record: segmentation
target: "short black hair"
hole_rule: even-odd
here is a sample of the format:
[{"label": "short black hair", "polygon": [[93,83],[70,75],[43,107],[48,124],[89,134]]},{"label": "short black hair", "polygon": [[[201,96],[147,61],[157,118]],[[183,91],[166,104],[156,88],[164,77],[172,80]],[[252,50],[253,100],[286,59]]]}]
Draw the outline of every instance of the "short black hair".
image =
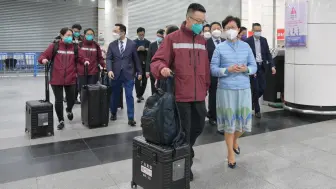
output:
[{"label": "short black hair", "polygon": [[227,16],[222,22],[222,27],[225,28],[225,27],[228,23],[232,21],[236,22],[238,28],[241,28],[241,22],[240,18],[231,16]]},{"label": "short black hair", "polygon": [[252,26],[253,29],[255,26],[260,26],[261,28],[261,24],[259,23],[253,23]]},{"label": "short black hair", "polygon": [[74,24],[72,27],[72,29],[75,29],[82,30],[82,26],[79,24]]},{"label": "short black hair", "polygon": [[159,29],[157,32],[157,34],[165,35],[164,34],[164,30],[163,29]]},{"label": "short black hair", "polygon": [[240,28],[239,34],[242,32],[247,30],[247,28],[243,26]]},{"label": "short black hair", "polygon": [[127,30],[125,25],[121,24],[122,23],[118,23],[114,25],[117,26],[118,26],[120,30],[121,31],[126,33]]},{"label": "short black hair", "polygon": [[73,34],[73,30],[67,27],[65,27],[60,30],[60,34],[63,36],[69,31],[71,31]]},{"label": "short black hair", "polygon": [[213,22],[210,24],[210,27],[211,29],[213,25],[219,25],[221,27],[223,26],[218,22]]},{"label": "short black hair", "polygon": [[166,31],[166,35],[170,35],[169,34],[174,32],[180,29],[179,28],[179,27],[175,25],[171,25],[169,26],[168,26]]},{"label": "short black hair", "polygon": [[209,24],[207,24],[203,26],[203,32],[207,26],[210,30],[211,28]]},{"label": "short black hair", "polygon": [[141,27],[140,26],[137,30],[137,33],[142,32],[146,33],[145,32],[145,28]]},{"label": "short black hair", "polygon": [[205,13],[206,13],[206,11],[203,5],[202,5],[198,3],[193,3],[189,5],[187,10],[187,14],[194,13],[192,12],[199,11]]},{"label": "short black hair", "polygon": [[88,31],[92,31],[95,36],[95,32],[92,28],[88,28],[84,30],[84,36]]}]

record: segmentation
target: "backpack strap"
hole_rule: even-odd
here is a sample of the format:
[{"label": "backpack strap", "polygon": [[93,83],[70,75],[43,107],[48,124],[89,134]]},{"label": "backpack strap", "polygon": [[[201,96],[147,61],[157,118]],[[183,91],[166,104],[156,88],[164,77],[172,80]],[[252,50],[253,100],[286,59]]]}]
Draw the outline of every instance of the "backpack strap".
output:
[{"label": "backpack strap", "polygon": [[55,56],[57,55],[59,47],[59,41],[55,41],[54,44],[53,48],[52,55],[49,66],[47,67],[48,69],[49,70],[54,62]]}]

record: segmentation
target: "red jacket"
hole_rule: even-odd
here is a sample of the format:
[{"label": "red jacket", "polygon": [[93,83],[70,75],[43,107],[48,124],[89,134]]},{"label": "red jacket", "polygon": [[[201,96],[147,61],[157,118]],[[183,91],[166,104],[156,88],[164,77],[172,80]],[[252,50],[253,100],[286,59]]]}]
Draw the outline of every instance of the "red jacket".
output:
[{"label": "red jacket", "polygon": [[[62,41],[59,41],[59,46],[58,51],[54,58],[54,61],[50,69],[50,84],[53,85],[72,85],[76,84],[76,67],[74,49],[74,45],[77,45],[75,44],[66,44]],[[45,59],[51,61],[52,55],[53,53],[54,43],[53,43],[41,54],[38,60],[38,62],[42,64],[42,60]],[[82,62],[83,64],[84,60],[83,55],[80,54],[80,51],[78,51],[78,62]]]},{"label": "red jacket", "polygon": [[170,68],[175,74],[175,89],[176,101],[183,102],[204,101],[207,94],[207,91],[210,85],[210,68],[206,46],[206,41],[201,35],[194,35],[192,31],[186,27],[184,22],[181,27],[181,29],[168,35],[160,46],[152,59],[151,67],[151,71],[155,78],[162,79],[161,70],[166,67]]},{"label": "red jacket", "polygon": [[[98,73],[98,64],[105,68],[105,64],[101,49],[99,45],[95,42],[94,41],[90,41],[84,40],[80,46],[80,54],[84,56],[85,61],[89,61],[88,71],[88,75],[94,75]],[[78,75],[84,76],[84,66],[83,62],[78,64]]]}]

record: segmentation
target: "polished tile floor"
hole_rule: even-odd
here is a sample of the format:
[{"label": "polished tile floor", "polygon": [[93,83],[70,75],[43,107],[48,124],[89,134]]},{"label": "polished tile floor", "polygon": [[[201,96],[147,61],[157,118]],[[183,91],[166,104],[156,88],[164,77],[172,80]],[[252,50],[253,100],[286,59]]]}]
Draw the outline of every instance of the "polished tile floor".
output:
[{"label": "polished tile floor", "polygon": [[[65,130],[56,132],[54,137],[31,140],[24,132],[24,105],[26,100],[43,98],[43,77],[40,78],[8,78],[0,80],[0,84],[6,93],[0,93],[0,97],[3,101],[0,107],[0,189],[24,189],[33,188],[46,189],[50,188],[65,189],[129,189],[132,175],[131,168],[132,138],[141,135],[141,127],[131,128],[127,126],[125,110],[120,110],[118,121],[109,124],[109,127],[90,130],[82,126],[78,117],[66,126]],[[196,156],[194,167],[195,181],[190,184],[192,189],[242,189],[247,188],[264,189],[308,189],[312,188],[323,189],[336,189],[336,166],[334,162],[336,158],[336,121],[332,117],[310,116],[301,116],[263,106],[263,118],[253,120],[253,132],[246,135],[241,139],[241,156],[237,158],[238,166],[237,170],[228,170],[225,161],[226,153],[222,135],[216,134],[216,128],[207,124],[204,131],[197,141]],[[136,104],[136,116],[139,121],[143,104]],[[79,106],[74,109],[75,115],[80,115]]]}]

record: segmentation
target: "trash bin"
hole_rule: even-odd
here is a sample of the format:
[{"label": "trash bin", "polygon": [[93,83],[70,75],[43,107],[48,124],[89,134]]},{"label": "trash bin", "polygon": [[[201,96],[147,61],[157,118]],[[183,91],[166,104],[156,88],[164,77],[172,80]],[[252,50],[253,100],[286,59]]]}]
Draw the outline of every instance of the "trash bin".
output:
[{"label": "trash bin", "polygon": [[265,75],[266,81],[266,86],[263,97],[263,100],[268,102],[277,103],[282,102],[282,97],[284,90],[284,74],[285,54],[285,50],[281,49],[282,50],[278,50],[277,54],[273,60],[276,67],[277,72],[276,75],[272,75],[271,71],[267,71]]}]

